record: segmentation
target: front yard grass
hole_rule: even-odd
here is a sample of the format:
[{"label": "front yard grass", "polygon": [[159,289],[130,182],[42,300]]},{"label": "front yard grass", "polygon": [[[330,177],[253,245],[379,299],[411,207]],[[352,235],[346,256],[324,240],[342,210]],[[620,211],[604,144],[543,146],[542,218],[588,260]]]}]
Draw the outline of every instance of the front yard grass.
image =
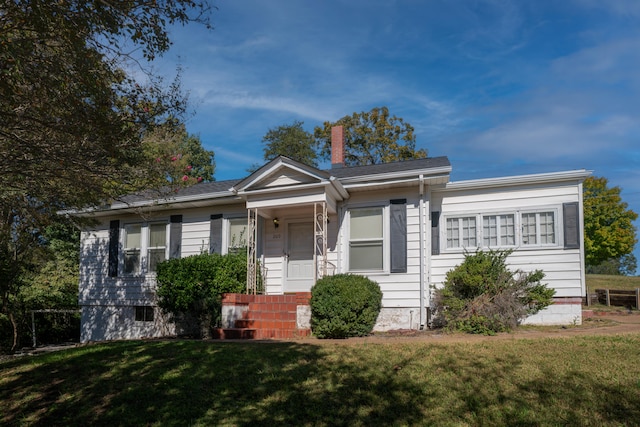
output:
[{"label": "front yard grass", "polygon": [[640,417],[640,335],[630,335],[528,340],[486,340],[470,343],[400,343],[316,344],[312,342],[240,343],[180,340],[113,342],[0,362],[0,425],[204,425],[311,425],[315,426],[428,425],[450,426],[471,425],[638,425]]}]

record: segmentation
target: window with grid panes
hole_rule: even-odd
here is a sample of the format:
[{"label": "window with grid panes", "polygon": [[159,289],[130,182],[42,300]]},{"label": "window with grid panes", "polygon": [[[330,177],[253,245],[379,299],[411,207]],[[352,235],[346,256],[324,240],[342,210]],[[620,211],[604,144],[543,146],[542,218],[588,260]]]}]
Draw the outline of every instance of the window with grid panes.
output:
[{"label": "window with grid panes", "polygon": [[486,247],[509,246],[515,246],[515,216],[512,214],[506,214],[504,215],[491,215],[483,216],[483,245]]},{"label": "window with grid panes", "polygon": [[537,212],[533,213],[522,213],[522,245],[546,245],[555,244],[556,242],[555,217],[554,212]]},{"label": "window with grid panes", "polygon": [[476,217],[463,217],[461,218],[447,218],[446,222],[447,234],[447,248],[457,248],[476,247],[477,245]]}]

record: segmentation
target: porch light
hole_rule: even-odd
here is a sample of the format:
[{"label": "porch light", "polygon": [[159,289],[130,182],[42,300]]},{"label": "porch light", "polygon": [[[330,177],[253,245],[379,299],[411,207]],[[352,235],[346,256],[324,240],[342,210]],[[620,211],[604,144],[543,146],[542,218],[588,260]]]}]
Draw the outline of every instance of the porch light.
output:
[{"label": "porch light", "polygon": [[279,221],[277,217],[273,219],[273,223],[275,228],[278,228],[279,226]]}]

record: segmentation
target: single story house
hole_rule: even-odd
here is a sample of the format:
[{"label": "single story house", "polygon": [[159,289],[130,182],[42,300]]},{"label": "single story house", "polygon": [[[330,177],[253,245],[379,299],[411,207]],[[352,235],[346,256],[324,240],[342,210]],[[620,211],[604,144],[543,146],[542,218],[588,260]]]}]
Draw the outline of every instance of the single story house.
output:
[{"label": "single story house", "polygon": [[[243,179],[195,184],[163,199],[135,195],[109,205],[73,213],[95,217],[98,224],[82,232],[79,301],[82,311],[81,341],[166,336],[176,334],[176,328],[157,307],[154,267],[162,260],[207,252],[225,253],[239,247],[249,246],[249,272],[261,267],[264,280],[264,293],[271,296],[310,291],[318,277],[345,272],[365,275],[378,283],[383,293],[383,307],[374,330],[415,329],[427,327],[433,290],[442,284],[447,272],[462,262],[465,252],[478,248],[513,249],[508,261],[512,269],[532,270],[542,269],[546,275],[544,282],[557,291],[554,304],[526,321],[531,324],[581,324],[581,298],[585,293],[582,182],[591,172],[583,170],[450,182],[451,165],[446,156],[355,167],[344,166],[344,132],[340,126],[332,131],[332,168],[324,171],[280,156]],[[255,274],[249,274],[249,288],[255,286]]]}]

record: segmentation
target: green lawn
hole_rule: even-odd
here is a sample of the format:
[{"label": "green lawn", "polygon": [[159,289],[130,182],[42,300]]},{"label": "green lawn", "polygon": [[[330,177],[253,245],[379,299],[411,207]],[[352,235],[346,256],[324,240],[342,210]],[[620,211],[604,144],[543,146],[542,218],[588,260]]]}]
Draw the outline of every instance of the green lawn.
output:
[{"label": "green lawn", "polygon": [[485,340],[472,343],[451,343],[423,342],[383,344],[362,343],[350,345],[311,342],[245,343],[186,341],[181,340],[116,342],[0,362],[0,425],[136,425],[180,426],[187,425],[311,425],[315,426],[428,425],[449,426],[478,425],[594,425],[639,425],[640,418],[640,335],[527,340]]},{"label": "green lawn", "polygon": [[635,290],[636,288],[640,288],[640,276],[631,276],[609,275],[604,275],[586,274],[586,282],[589,292],[593,292],[597,289],[610,289],[631,290]]}]

